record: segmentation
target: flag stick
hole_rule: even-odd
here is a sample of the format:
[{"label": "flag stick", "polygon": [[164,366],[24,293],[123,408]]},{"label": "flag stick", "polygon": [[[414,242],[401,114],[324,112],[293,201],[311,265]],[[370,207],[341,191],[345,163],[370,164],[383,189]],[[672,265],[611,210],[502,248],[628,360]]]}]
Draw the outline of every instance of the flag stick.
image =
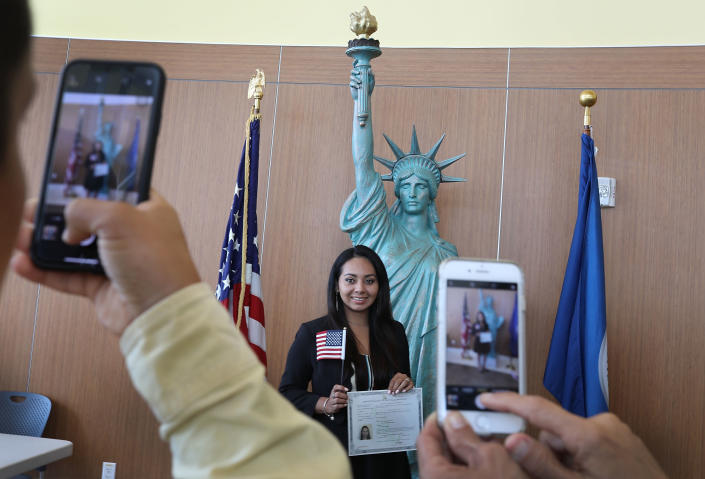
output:
[{"label": "flag stick", "polygon": [[344,385],[343,384],[344,364],[346,348],[346,338],[347,328],[345,327],[343,328],[342,347],[341,362],[340,385]]},{"label": "flag stick", "polygon": [[249,202],[250,144],[250,127],[251,123],[254,119],[254,113],[251,113],[246,126],[245,162],[244,185],[244,203],[242,220],[243,224],[241,247],[241,275],[240,282],[241,286],[238,303],[238,309],[236,326],[239,331],[244,312],[244,299],[246,287],[246,274],[248,238],[247,233],[248,224]]}]

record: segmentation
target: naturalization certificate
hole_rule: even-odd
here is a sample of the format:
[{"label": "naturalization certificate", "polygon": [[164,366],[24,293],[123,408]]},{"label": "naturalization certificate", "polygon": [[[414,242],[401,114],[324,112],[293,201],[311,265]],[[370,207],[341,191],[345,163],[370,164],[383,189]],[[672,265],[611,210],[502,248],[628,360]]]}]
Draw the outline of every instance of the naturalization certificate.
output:
[{"label": "naturalization certificate", "polygon": [[422,388],[415,388],[407,392],[394,395],[388,394],[387,390],[348,392],[348,405],[347,410],[349,456],[412,450],[416,448],[415,443],[423,425],[422,396]]}]

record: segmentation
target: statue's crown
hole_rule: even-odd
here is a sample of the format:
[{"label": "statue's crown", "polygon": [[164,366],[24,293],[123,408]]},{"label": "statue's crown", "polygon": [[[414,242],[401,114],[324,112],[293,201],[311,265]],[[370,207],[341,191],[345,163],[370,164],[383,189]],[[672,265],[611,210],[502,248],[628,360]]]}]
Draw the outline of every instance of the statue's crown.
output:
[{"label": "statue's crown", "polygon": [[406,153],[399,147],[384,133],[384,137],[395,155],[396,160],[394,161],[375,156],[374,158],[391,170],[390,174],[382,175],[382,180],[396,182],[402,171],[418,168],[422,168],[430,172],[436,180],[436,186],[441,183],[446,182],[461,182],[467,180],[463,178],[449,176],[442,174],[442,170],[464,157],[465,153],[459,155],[439,162],[434,161],[436,154],[445,137],[444,133],[427,154],[422,154],[419,147],[415,126],[412,129],[411,147],[409,153]]}]

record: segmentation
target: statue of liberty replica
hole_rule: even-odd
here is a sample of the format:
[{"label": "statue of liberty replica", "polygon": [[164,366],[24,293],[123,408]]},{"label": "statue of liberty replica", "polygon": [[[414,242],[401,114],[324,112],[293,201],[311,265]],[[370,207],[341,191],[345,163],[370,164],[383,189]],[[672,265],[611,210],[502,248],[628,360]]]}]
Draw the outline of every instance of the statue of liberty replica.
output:
[{"label": "statue of liberty replica", "polygon": [[[350,41],[346,53],[354,59],[350,82],[350,87],[355,106],[352,130],[352,150],[355,169],[356,187],[342,207],[340,221],[342,230],[349,234],[354,245],[362,244],[374,249],[384,262],[389,278],[394,319],[404,324],[409,344],[411,375],[417,386],[423,388],[423,408],[425,416],[435,410],[437,341],[436,297],[438,285],[437,270],[440,262],[448,257],[457,256],[456,246],[440,238],[435,224],[439,221],[435,201],[440,183],[466,180],[443,175],[442,170],[464,156],[464,154],[438,162],[435,158],[441,144],[443,137],[425,154],[420,150],[415,129],[412,130],[410,152],[405,152],[384,134],[396,160],[388,160],[374,155],[370,99],[375,83],[370,64],[371,59],[381,54],[378,41],[368,37],[376,28],[376,21],[364,7],[362,12],[351,14],[351,29],[359,35],[365,34],[367,38],[357,38]],[[387,205],[386,194],[381,181],[393,181],[396,200],[390,209]],[[374,170],[373,158],[391,170],[390,174],[381,175]]]}]

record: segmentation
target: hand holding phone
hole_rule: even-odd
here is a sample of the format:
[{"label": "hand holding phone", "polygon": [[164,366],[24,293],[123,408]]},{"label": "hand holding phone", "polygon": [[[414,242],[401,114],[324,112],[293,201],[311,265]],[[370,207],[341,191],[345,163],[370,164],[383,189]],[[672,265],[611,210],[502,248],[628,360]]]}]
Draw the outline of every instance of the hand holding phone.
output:
[{"label": "hand holding phone", "polygon": [[443,421],[448,410],[457,410],[463,414],[477,434],[509,434],[523,430],[525,421],[512,413],[489,411],[477,397],[484,392],[507,391],[525,393],[524,301],[524,284],[522,271],[514,263],[454,258],[444,261],[439,268],[438,322],[437,408],[439,421]]},{"label": "hand holding phone", "polygon": [[17,251],[12,260],[12,267],[15,272],[29,280],[66,293],[85,296],[94,303],[98,319],[106,328],[119,335],[140,314],[169,295],[201,280],[189,252],[176,211],[154,190],[150,199],[135,206],[124,204],[117,208],[103,201],[92,199],[80,199],[71,203],[66,210],[68,241],[72,243],[94,232],[101,238],[100,253],[107,276],[89,272],[59,271],[38,268],[28,256],[32,233],[31,221],[34,216],[33,204],[37,201],[29,200],[25,210],[25,221],[18,237]]},{"label": "hand holding phone", "polygon": [[32,260],[39,268],[52,269],[103,272],[94,235],[74,246],[62,242],[62,235],[65,228],[64,207],[75,198],[93,198],[109,201],[123,201],[134,204],[148,199],[154,152],[159,126],[165,82],[164,72],[157,64],[111,61],[77,60],[68,64],[63,70],[58,93],[31,249]]}]

